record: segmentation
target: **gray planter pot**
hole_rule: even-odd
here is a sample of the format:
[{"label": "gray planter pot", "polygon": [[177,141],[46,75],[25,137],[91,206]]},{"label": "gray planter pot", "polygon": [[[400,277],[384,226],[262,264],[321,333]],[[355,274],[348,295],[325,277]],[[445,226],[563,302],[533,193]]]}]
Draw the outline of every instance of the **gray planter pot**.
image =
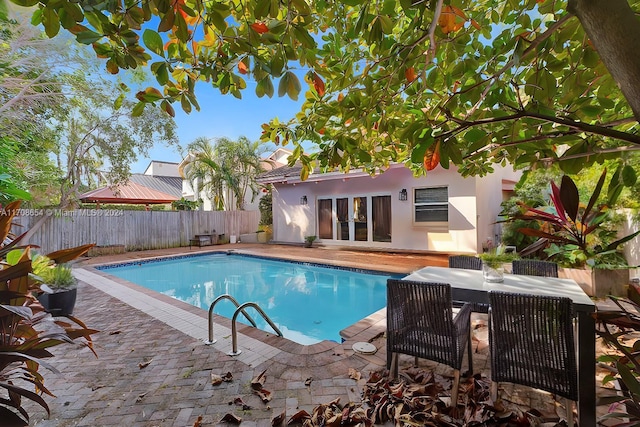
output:
[{"label": "gray planter pot", "polygon": [[67,316],[73,314],[73,310],[75,305],[77,294],[77,288],[70,289],[56,292],[50,294],[46,293],[41,294],[38,298],[39,302],[42,304],[46,311],[54,316]]}]

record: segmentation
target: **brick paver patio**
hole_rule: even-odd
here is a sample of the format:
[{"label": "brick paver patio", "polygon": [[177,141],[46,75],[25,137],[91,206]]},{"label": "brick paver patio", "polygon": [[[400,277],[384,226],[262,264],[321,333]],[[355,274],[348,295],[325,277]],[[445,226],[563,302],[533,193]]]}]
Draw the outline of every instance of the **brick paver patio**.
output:
[{"label": "brick paver patio", "polygon": [[[239,341],[243,353],[236,357],[227,356],[230,340],[228,319],[216,317],[216,344],[208,346],[202,342],[206,337],[207,312],[108,276],[90,267],[95,264],[189,251],[180,249],[127,254],[83,261],[78,271],[81,281],[74,315],[101,332],[93,337],[98,359],[88,350],[64,346],[54,347],[55,358],[49,360],[61,373],[45,372],[46,384],[56,397],[45,397],[51,408],[50,418],[38,405],[27,404],[32,415],[31,426],[165,426],[180,427],[193,426],[199,418],[202,426],[219,425],[225,414],[232,413],[242,418],[241,426],[270,426],[272,418],[286,410],[287,418],[302,409],[310,413],[315,406],[340,398],[341,403],[360,402],[362,389],[370,374],[383,368],[386,360],[384,339],[385,319],[383,310],[347,329],[345,343],[325,342],[311,346],[303,346],[253,328],[241,326]],[[409,272],[428,264],[442,265],[443,259],[430,255],[357,253],[264,245],[233,245],[234,249],[277,256],[345,263],[397,272]],[[519,404],[551,415],[556,410],[557,402],[546,393],[501,384],[501,394],[509,404]],[[476,330],[474,364],[477,369],[487,372],[486,329],[480,328]],[[264,403],[251,391],[250,380],[266,370],[264,388],[272,392],[272,401]],[[379,350],[375,355],[361,355],[352,351],[352,344],[359,341],[369,341]],[[234,379],[216,386],[211,384],[211,374],[223,375],[229,371]],[[445,367],[425,362],[421,366],[434,367],[439,374],[449,376],[453,372]],[[349,378],[350,367],[361,374],[361,380]],[[400,363],[409,366],[413,358],[403,358]],[[236,405],[240,398],[246,406]]]}]

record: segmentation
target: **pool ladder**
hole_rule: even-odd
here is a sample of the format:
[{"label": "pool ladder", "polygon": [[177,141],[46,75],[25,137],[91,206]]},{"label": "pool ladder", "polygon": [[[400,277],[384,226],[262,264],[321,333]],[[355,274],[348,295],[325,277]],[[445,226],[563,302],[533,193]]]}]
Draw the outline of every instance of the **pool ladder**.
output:
[{"label": "pool ladder", "polygon": [[253,319],[248,315],[244,309],[247,307],[251,307],[255,309],[272,328],[278,336],[283,337],[283,334],[262,309],[255,302],[247,302],[240,305],[235,298],[228,294],[224,294],[217,297],[210,305],[208,315],[208,340],[204,342],[207,346],[217,342],[213,336],[213,311],[216,304],[223,299],[228,299],[237,307],[232,317],[232,351],[228,354],[231,356],[239,355],[242,351],[237,348],[237,330],[236,321],[239,313],[242,313],[245,317],[251,323],[253,327],[257,327],[257,325]]}]

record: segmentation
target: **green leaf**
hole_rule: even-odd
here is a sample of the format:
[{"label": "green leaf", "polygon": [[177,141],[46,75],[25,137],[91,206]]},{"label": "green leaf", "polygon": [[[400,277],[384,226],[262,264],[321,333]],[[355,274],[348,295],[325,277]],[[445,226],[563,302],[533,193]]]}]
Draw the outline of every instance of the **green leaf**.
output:
[{"label": "green leaf", "polygon": [[6,20],[8,17],[8,10],[5,0],[0,0],[0,20]]},{"label": "green leaf", "polygon": [[88,45],[95,43],[103,37],[102,35],[92,31],[88,30],[89,31],[85,31],[79,32],[76,36],[76,40],[80,43]]},{"label": "green leaf", "polygon": [[133,117],[137,117],[141,116],[143,112],[146,105],[147,104],[141,101],[136,104],[132,110],[132,113],[131,113]]},{"label": "green leaf", "polygon": [[308,32],[304,27],[297,25],[293,25],[293,32],[296,37],[302,44],[305,48],[312,49],[316,48],[316,43],[314,39],[310,36]]},{"label": "green leaf", "polygon": [[411,162],[418,164],[422,164],[423,162],[426,151],[434,142],[434,139],[431,135],[414,147],[411,153]]},{"label": "green leaf", "polygon": [[31,7],[37,5],[39,2],[39,0],[10,0],[14,3],[19,6],[26,7]]},{"label": "green leaf", "polygon": [[163,41],[160,35],[156,32],[150,29],[146,29],[143,34],[143,40],[147,48],[158,55],[164,57]]},{"label": "green leaf", "polygon": [[268,16],[269,11],[271,3],[271,0],[258,0],[255,5],[254,14],[257,19],[260,19],[265,17]]},{"label": "green leaf", "polygon": [[635,376],[627,366],[623,363],[617,362],[616,367],[618,371],[623,382],[629,391],[637,396],[640,396],[640,384]]},{"label": "green leaf", "polygon": [[287,92],[289,75],[289,72],[286,72],[281,78],[279,82],[278,89],[278,95],[279,97],[283,97]]},{"label": "green leaf", "polygon": [[172,29],[174,25],[175,19],[175,15],[173,9],[170,8],[162,17],[158,27],[158,32],[166,32]]},{"label": "green leaf", "polygon": [[175,32],[179,40],[185,43],[187,43],[189,39],[189,32],[188,27],[184,18],[179,12],[175,17],[174,25],[175,24],[177,28]]},{"label": "green leaf", "polygon": [[635,170],[632,166],[628,165],[625,165],[622,170],[621,175],[624,186],[628,187],[632,187],[636,183],[637,179],[637,176]]},{"label": "green leaf", "polygon": [[183,94],[181,97],[181,106],[184,112],[185,111],[188,115],[192,110],[192,106],[187,97]]},{"label": "green leaf", "polygon": [[210,18],[214,25],[220,32],[224,32],[227,28],[227,24],[225,20],[225,17],[215,10],[212,10],[209,15]]},{"label": "green leaf", "polygon": [[167,100],[163,100],[161,103],[161,109],[166,112],[169,116],[174,117],[175,117],[175,110]]},{"label": "green leaf", "polygon": [[259,81],[256,87],[256,95],[261,98],[265,95],[271,98],[274,92],[274,88],[270,77],[266,77]]},{"label": "green leaf", "polygon": [[60,25],[59,18],[55,10],[48,7],[42,8],[42,22],[45,28],[45,32],[50,39],[54,37],[59,33]]},{"label": "green leaf", "polygon": [[382,31],[386,34],[390,34],[393,32],[394,24],[392,20],[387,16],[383,15],[379,15],[378,18],[380,20]]},{"label": "green leaf", "polygon": [[121,93],[115,101],[114,104],[114,109],[117,110],[121,108],[124,100],[125,98],[125,94],[123,93]]},{"label": "green leaf", "polygon": [[[34,11],[34,12],[31,19],[31,24],[35,26],[36,26],[42,23],[42,10],[40,9],[38,9]],[[6,0],[1,0],[4,1]]]},{"label": "green leaf", "polygon": [[473,128],[468,131],[464,134],[464,139],[470,142],[474,143],[480,140],[485,137],[487,133],[481,129],[475,128]]}]

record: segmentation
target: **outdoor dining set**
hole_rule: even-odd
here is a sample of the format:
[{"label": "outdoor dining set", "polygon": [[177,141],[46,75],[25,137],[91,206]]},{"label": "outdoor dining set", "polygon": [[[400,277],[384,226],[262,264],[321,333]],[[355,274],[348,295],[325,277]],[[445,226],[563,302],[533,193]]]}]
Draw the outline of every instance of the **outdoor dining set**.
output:
[{"label": "outdoor dining set", "polygon": [[[483,279],[481,259],[462,255],[449,257],[449,267],[425,267],[402,279],[388,279],[387,303],[387,365],[392,376],[397,375],[399,353],[446,364],[455,370],[451,394],[451,405],[456,405],[463,358],[467,352],[469,374],[473,374],[473,357],[470,328],[472,312],[488,313],[491,390],[492,399],[498,399],[498,382],[513,383],[540,389],[565,398],[568,425],[573,426],[571,401],[577,401],[580,426],[596,426],[595,338],[594,303],[574,280],[558,278],[558,266],[550,262],[530,260],[514,260],[512,266],[512,274],[505,274],[503,282],[488,282]],[[574,333],[577,329],[577,352]]]}]

